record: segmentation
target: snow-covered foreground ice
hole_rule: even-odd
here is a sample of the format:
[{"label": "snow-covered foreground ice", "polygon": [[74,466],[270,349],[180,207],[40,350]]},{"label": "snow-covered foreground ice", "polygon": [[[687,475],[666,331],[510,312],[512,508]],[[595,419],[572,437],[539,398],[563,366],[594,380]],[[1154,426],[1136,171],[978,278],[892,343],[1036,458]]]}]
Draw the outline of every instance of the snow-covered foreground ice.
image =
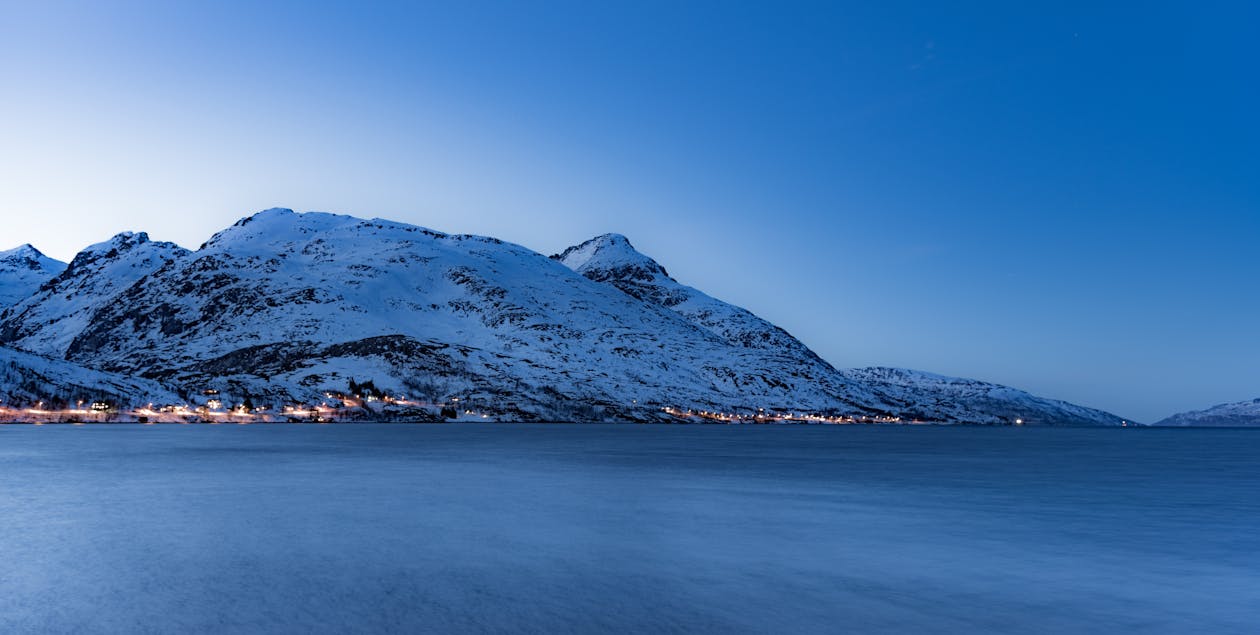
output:
[{"label": "snow-covered foreground ice", "polygon": [[1028,429],[822,427],[257,425],[253,426],[0,426],[0,632],[661,632],[1258,632],[1260,625],[1260,433],[1242,430]]}]

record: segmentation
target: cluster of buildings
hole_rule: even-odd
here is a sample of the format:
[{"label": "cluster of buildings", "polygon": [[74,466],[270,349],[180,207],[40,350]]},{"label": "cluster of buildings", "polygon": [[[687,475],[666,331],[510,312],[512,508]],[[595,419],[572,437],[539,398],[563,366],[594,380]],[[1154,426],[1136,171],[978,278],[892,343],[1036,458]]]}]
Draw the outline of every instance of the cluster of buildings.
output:
[{"label": "cluster of buildings", "polygon": [[756,414],[748,413],[722,412],[703,410],[682,409],[666,407],[661,410],[672,417],[687,420],[695,420],[725,423],[808,423],[831,424],[892,423],[901,423],[902,419],[898,417],[882,416],[825,415],[794,412],[768,412],[760,408]]}]

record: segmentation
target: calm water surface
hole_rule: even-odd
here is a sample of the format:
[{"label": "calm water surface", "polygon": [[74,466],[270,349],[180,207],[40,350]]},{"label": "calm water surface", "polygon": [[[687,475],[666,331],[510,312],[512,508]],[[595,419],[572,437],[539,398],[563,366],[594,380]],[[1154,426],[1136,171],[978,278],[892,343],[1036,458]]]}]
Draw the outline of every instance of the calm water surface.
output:
[{"label": "calm water surface", "polygon": [[0,426],[0,631],[5,632],[721,632],[1260,633],[1260,430],[1134,430],[820,427],[255,425],[251,426]]}]

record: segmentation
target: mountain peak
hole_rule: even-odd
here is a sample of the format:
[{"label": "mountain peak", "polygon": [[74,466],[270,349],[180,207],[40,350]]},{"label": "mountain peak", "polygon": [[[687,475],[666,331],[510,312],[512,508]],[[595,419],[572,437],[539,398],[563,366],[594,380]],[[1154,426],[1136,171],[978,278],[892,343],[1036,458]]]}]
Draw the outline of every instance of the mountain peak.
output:
[{"label": "mountain peak", "polygon": [[54,288],[60,288],[70,280],[80,279],[103,267],[110,267],[117,263],[126,263],[126,267],[133,267],[140,263],[158,262],[188,252],[174,243],[152,241],[146,232],[128,232],[117,233],[108,240],[88,246],[78,253],[67,266],[62,267],[59,273],[48,282]]},{"label": "mountain peak", "polygon": [[605,233],[590,240],[604,244],[611,245],[623,245],[628,248],[633,249],[633,247],[627,237],[619,233]]},{"label": "mountain peak", "polygon": [[66,264],[48,257],[28,243],[12,249],[0,252],[0,310],[14,304],[34,292],[40,285],[57,275],[66,268]]},{"label": "mountain peak", "polygon": [[617,233],[609,233],[601,235],[569,248],[563,252],[552,257],[576,272],[598,281],[606,277],[625,279],[652,280],[658,275],[666,278],[671,278],[666,270],[651,258],[637,251],[625,236]]},{"label": "mountain peak", "polygon": [[742,308],[730,305],[680,283],[669,275],[657,262],[635,250],[628,240],[620,234],[605,234],[568,249],[553,257],[587,279],[608,284],[637,299],[677,313],[685,319],[739,348],[771,351],[777,354],[792,354],[831,373],[835,372],[833,367],[789,333]]},{"label": "mountain peak", "polygon": [[118,233],[105,243],[102,243],[112,246],[137,246],[151,241],[147,232],[132,232],[128,231]]},{"label": "mountain peak", "polygon": [[4,251],[0,251],[0,261],[9,269],[25,269],[50,272],[50,276],[65,268],[65,264],[49,257],[44,254],[27,242],[19,247]]},{"label": "mountain peak", "polygon": [[38,259],[44,257],[44,254],[30,244],[26,243],[15,248],[3,251],[0,251],[0,259],[17,258],[23,258]]},{"label": "mountain peak", "polygon": [[256,221],[264,221],[273,219],[289,217],[298,215],[293,209],[276,207],[266,209],[245,217],[236,222],[233,227],[242,227]]},{"label": "mountain peak", "polygon": [[140,246],[151,242],[147,232],[132,232],[128,231],[119,233],[105,241],[88,246],[78,253],[71,261],[68,270],[73,271],[82,268],[103,258],[114,258],[120,254],[128,252]]},{"label": "mountain peak", "polygon": [[312,211],[299,212],[286,208],[270,208],[241,219],[230,227],[217,233],[199,247],[199,251],[211,248],[221,250],[242,250],[249,253],[263,253],[274,250],[281,244],[294,240],[302,240],[316,233],[349,227],[366,221],[351,216]]}]

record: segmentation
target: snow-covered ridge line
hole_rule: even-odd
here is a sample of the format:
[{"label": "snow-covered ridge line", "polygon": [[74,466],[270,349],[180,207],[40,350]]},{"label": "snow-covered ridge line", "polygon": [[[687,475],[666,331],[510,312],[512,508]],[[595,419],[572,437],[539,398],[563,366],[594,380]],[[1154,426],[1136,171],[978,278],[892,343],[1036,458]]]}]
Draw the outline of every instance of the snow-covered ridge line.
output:
[{"label": "snow-covered ridge line", "polygon": [[0,340],[11,346],[49,357],[64,358],[73,339],[89,323],[97,309],[141,279],[188,254],[187,250],[172,243],[151,241],[145,232],[123,232],[106,241],[89,246],[76,255],[68,266],[41,285],[37,291],[0,313]]},{"label": "snow-covered ridge line", "polygon": [[1155,425],[1168,426],[1212,426],[1221,427],[1250,426],[1260,426],[1260,399],[1220,404],[1203,410],[1186,412],[1173,415],[1161,421]]},{"label": "snow-covered ridge line", "polygon": [[859,387],[866,393],[867,405],[896,420],[956,421],[991,424],[1024,424],[1069,423],[1091,425],[1126,425],[1129,421],[1108,413],[1056,400],[1040,398],[1005,386],[905,369],[885,368],[848,369],[837,371],[789,333],[744,309],[723,302],[676,281],[654,260],[636,251],[624,235],[605,234],[551,256],[592,280],[609,284],[642,301],[670,309],[727,341],[732,346],[760,349],[788,355],[833,377],[832,381]]},{"label": "snow-covered ridge line", "polygon": [[67,268],[0,315],[0,343],[94,370],[159,381],[174,388],[183,407],[264,405],[309,409],[366,383],[394,404],[475,404],[478,416],[502,420],[670,420],[672,410],[765,419],[764,413],[787,413],[827,420],[926,420],[943,422],[1120,425],[1120,417],[990,384],[884,369],[839,371],[783,329],[674,280],[658,262],[638,252],[624,236],[608,233],[550,257],[494,238],[449,234],[402,223],[276,208],[252,215],[215,234],[194,252],[128,232],[84,251]]}]

